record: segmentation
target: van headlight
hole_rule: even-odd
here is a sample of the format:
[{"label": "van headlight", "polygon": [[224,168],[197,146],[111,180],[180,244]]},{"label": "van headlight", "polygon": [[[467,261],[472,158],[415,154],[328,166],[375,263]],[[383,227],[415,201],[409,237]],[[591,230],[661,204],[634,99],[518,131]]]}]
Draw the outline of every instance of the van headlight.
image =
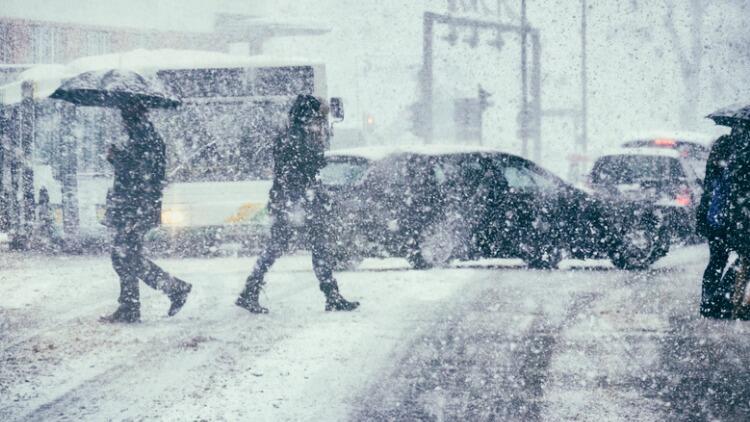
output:
[{"label": "van headlight", "polygon": [[174,226],[179,227],[187,225],[187,213],[183,209],[177,208],[164,208],[161,213],[161,224],[168,226]]}]

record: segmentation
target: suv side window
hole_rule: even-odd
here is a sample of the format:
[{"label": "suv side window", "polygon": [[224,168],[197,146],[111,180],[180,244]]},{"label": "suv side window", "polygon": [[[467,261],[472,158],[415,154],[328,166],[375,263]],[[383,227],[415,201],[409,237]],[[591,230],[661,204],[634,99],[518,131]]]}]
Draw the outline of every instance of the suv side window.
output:
[{"label": "suv side window", "polygon": [[559,191],[562,187],[559,181],[552,176],[536,169],[530,169],[530,174],[537,187],[542,191],[547,192],[555,192]]},{"label": "suv side window", "polygon": [[503,172],[504,177],[507,182],[508,186],[512,191],[521,192],[535,190],[537,187],[532,174],[527,168],[521,166],[517,163],[510,163],[504,167]]}]

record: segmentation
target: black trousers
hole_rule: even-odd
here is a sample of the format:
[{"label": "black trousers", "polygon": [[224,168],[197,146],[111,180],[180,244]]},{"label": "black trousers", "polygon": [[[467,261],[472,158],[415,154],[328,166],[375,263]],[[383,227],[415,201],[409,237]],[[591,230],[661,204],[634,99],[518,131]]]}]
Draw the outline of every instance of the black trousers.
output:
[{"label": "black trousers", "polygon": [[149,229],[135,225],[127,225],[116,228],[112,244],[111,257],[113,267],[120,279],[120,295],[118,300],[120,304],[139,306],[139,280],[143,281],[149,287],[160,290],[169,295],[181,291],[186,287],[187,283],[173,277],[154,263],[143,256],[143,250],[144,238]]},{"label": "black trousers", "polygon": [[314,204],[304,210],[304,216],[295,215],[294,211],[289,207],[275,208],[271,210],[272,223],[270,231],[271,237],[256,261],[253,271],[247,280],[246,290],[252,290],[260,288],[264,283],[264,276],[279,257],[288,249],[290,241],[293,237],[294,231],[291,220],[304,218],[303,226],[312,255],[312,263],[315,274],[320,284],[321,291],[326,292],[337,284],[333,276],[333,258],[328,245],[331,233],[327,228],[325,220],[320,211],[316,211],[315,207],[322,207],[322,204]]},{"label": "black trousers", "polygon": [[731,312],[731,303],[730,299],[732,294],[733,286],[731,282],[727,282],[727,278],[722,279],[723,274],[729,257],[729,247],[723,239],[717,237],[709,238],[710,259],[703,276],[702,291],[700,311],[702,315],[715,317],[728,316]]}]

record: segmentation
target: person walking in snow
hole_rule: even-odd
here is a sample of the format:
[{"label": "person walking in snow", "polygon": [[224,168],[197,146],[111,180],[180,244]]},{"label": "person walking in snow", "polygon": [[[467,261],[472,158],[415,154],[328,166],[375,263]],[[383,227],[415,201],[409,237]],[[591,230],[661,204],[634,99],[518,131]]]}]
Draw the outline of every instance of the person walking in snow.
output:
[{"label": "person walking in snow", "polygon": [[113,231],[111,258],[113,267],[120,280],[119,306],[113,314],[100,318],[104,322],[132,323],[140,321],[139,279],[151,287],[163,291],[171,301],[167,316],[173,316],[183,307],[192,285],[170,275],[143,255],[144,234],[160,224],[162,192],[165,184],[166,154],[165,144],[147,117],[147,109],[143,104],[135,102],[121,106],[122,119],[129,139],[124,146],[111,145],[107,158],[114,168],[114,183],[107,197],[106,223]]},{"label": "person walking in snow", "polygon": [[273,183],[269,195],[269,212],[272,222],[271,237],[259,256],[242,292],[235,303],[251,313],[264,314],[269,310],[259,304],[259,294],[264,284],[264,276],[273,264],[288,248],[296,223],[306,226],[311,246],[313,268],[321,290],[325,295],[325,311],[351,311],[360,306],[358,302],[348,301],[340,294],[338,285],[332,274],[333,258],[328,245],[331,240],[325,216],[326,199],[320,187],[319,172],[326,164],[324,153],[328,140],[327,106],[323,100],[310,95],[298,95],[290,110],[287,130],[275,140],[272,151],[274,163]]},{"label": "person walking in snow", "polygon": [[706,164],[705,177],[703,183],[703,193],[696,211],[696,233],[708,239],[710,255],[709,261],[703,275],[700,309],[701,316],[715,318],[727,318],[731,312],[731,306],[729,298],[732,286],[722,285],[722,276],[728,261],[730,249],[727,243],[727,230],[726,223],[721,224],[721,219],[729,217],[717,215],[720,198],[713,195],[722,195],[720,183],[729,184],[728,176],[730,171],[729,165],[734,149],[735,137],[730,135],[722,135],[713,144]]},{"label": "person walking in snow", "polygon": [[740,120],[732,128],[732,135],[735,139],[734,150],[730,164],[730,180],[728,216],[728,225],[726,238],[729,248],[737,253],[738,259],[734,269],[735,278],[732,299],[732,318],[750,320],[750,299],[747,295],[747,286],[750,276],[750,121]]}]

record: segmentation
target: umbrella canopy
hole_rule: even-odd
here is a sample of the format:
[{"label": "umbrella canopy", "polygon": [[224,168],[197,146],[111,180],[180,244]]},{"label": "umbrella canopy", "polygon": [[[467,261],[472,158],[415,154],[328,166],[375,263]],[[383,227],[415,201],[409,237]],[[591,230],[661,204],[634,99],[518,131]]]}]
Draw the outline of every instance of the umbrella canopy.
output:
[{"label": "umbrella canopy", "polygon": [[725,107],[715,111],[705,117],[707,117],[715,121],[717,125],[728,126],[734,126],[738,124],[742,124],[746,125],[750,124],[750,105],[740,105],[736,105]]},{"label": "umbrella canopy", "polygon": [[155,78],[148,78],[134,71],[117,69],[85,72],[66,80],[49,98],[64,100],[80,106],[118,107],[136,102],[140,103],[149,108],[175,108],[182,102],[173,95]]}]

